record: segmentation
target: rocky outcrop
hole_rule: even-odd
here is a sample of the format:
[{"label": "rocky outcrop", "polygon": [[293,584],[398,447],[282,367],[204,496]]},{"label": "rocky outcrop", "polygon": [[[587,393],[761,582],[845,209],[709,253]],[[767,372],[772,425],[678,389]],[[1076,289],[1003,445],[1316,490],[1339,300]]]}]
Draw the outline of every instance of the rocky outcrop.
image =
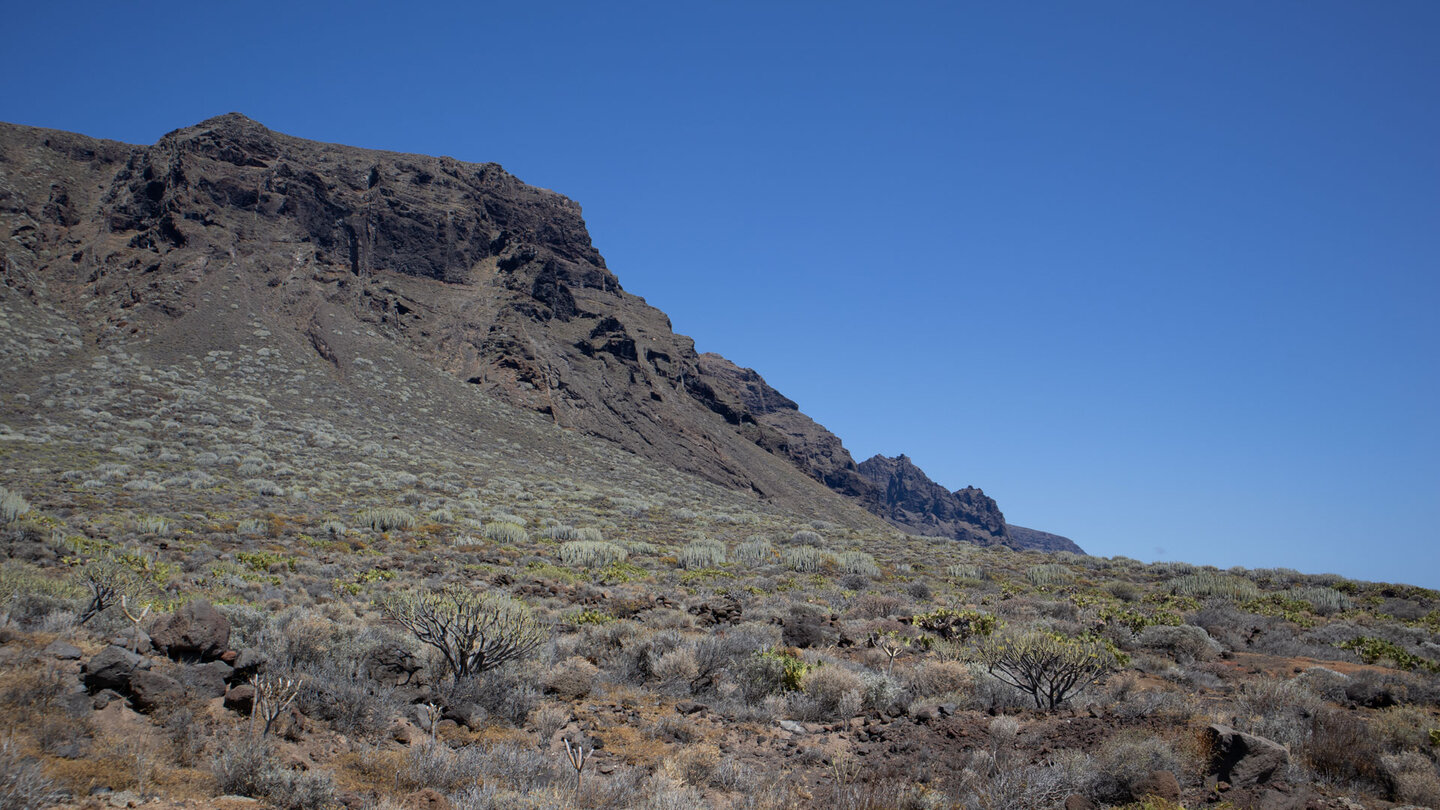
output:
[{"label": "rocky outcrop", "polygon": [[893,458],[877,455],[857,465],[859,473],[882,493],[883,516],[892,523],[916,534],[947,537],[983,545],[1010,544],[1010,539],[1003,516],[995,502],[978,489],[970,487],[951,492],[932,480],[906,456],[902,454]]}]

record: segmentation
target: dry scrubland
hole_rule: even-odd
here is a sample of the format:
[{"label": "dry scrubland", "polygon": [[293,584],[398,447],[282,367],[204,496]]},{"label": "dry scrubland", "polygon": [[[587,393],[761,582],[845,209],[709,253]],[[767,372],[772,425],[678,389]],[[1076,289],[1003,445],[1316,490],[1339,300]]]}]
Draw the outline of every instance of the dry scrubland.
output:
[{"label": "dry scrubland", "polygon": [[[228,794],[279,807],[631,808],[754,807],[1371,807],[1440,805],[1440,596],[1429,590],[1278,569],[1221,571],[1181,564],[993,550],[789,515],[742,495],[656,467],[493,401],[442,374],[389,355],[383,340],[342,379],[276,342],[257,318],[239,346],[175,348],[109,338],[98,348],[65,319],[39,308],[0,308],[0,362],[17,369],[0,411],[0,806],[249,806]],[[486,637],[516,655],[452,666],[418,635],[416,604],[466,606],[504,614]],[[1034,696],[1005,681],[1027,685],[1027,662],[1042,689]]]}]

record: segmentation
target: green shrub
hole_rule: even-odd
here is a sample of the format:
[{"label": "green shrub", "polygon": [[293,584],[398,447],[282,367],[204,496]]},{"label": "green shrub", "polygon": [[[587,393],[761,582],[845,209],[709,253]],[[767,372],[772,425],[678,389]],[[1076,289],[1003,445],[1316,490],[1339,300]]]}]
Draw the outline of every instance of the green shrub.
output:
[{"label": "green shrub", "polygon": [[586,540],[576,540],[563,544],[560,548],[560,558],[564,564],[589,568],[598,568],[625,561],[628,557],[628,552],[620,546],[610,542]]},{"label": "green shrub", "polygon": [[766,564],[773,562],[776,557],[774,546],[765,538],[758,536],[752,536],[739,545],[736,550],[736,560],[751,566]]},{"label": "green shrub", "polygon": [[24,497],[3,487],[0,487],[0,523],[9,523],[17,521],[19,517],[30,512],[32,507]]},{"label": "green shrub", "polygon": [[805,676],[815,667],[802,659],[796,651],[782,648],[768,648],[754,653],[743,673],[744,689],[748,698],[753,702],[756,698],[787,691],[797,691],[802,688]]},{"label": "green shrub", "polygon": [[690,542],[680,549],[677,555],[677,561],[681,568],[692,570],[717,566],[725,562],[725,549],[723,544],[713,539],[703,539]]},{"label": "green shrub", "polygon": [[981,566],[972,564],[952,564],[946,568],[946,576],[952,580],[978,581],[983,579],[983,571]]},{"label": "green shrub", "polygon": [[360,511],[357,516],[359,524],[369,526],[372,530],[384,532],[399,529],[412,529],[416,524],[416,520],[413,514],[401,509],[389,507],[369,508]]},{"label": "green shrub", "polygon": [[872,555],[859,551],[845,551],[836,555],[836,563],[845,574],[865,576],[873,579],[880,577],[880,571]]},{"label": "green shrub", "polygon": [[828,554],[813,546],[806,545],[785,549],[782,556],[784,564],[793,571],[804,573],[816,573],[821,571],[830,558]]},{"label": "green shrub", "polygon": [[527,542],[529,538],[528,534],[522,526],[511,522],[492,522],[484,524],[483,533],[486,539],[500,544],[517,545]]},{"label": "green shrub", "polygon": [[1349,609],[1354,606],[1352,600],[1344,594],[1332,588],[1323,586],[1292,589],[1287,595],[1290,598],[1308,604],[1313,612],[1319,615],[1326,616]]},{"label": "green shrub", "polygon": [[1176,595],[1200,598],[1215,597],[1238,601],[1257,599],[1260,595],[1260,588],[1248,579],[1233,575],[1213,572],[1199,572],[1178,577],[1166,583],[1165,588],[1168,592]]},{"label": "green shrub", "polygon": [[1042,588],[1051,587],[1068,583],[1074,579],[1074,574],[1068,567],[1054,563],[1046,563],[1029,567],[1026,572],[1026,576],[1033,586]]},{"label": "green shrub", "polygon": [[1406,671],[1418,668],[1433,673],[1440,674],[1440,663],[1414,654],[1395,643],[1375,637],[1362,636],[1336,644],[1338,648],[1355,652],[1365,664],[1374,664],[1383,660],[1390,660],[1397,667]]},{"label": "green shrub", "polygon": [[994,615],[971,609],[958,610],[947,608],[940,608],[930,613],[915,615],[912,620],[913,625],[946,640],[965,641],[973,637],[982,637],[991,635],[998,627],[998,619]]}]

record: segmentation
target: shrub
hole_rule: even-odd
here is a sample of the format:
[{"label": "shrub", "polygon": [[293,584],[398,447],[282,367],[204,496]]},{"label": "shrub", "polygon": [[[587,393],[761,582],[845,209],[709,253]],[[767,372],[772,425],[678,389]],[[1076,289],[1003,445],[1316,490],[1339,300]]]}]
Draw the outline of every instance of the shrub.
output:
[{"label": "shrub", "polygon": [[560,558],[565,564],[591,568],[597,568],[625,561],[628,557],[628,552],[620,546],[610,542],[587,540],[577,540],[563,544],[560,548]]},{"label": "shrub", "polygon": [[416,520],[413,514],[401,509],[400,508],[370,508],[362,510],[358,515],[358,522],[376,531],[392,531],[398,529],[412,529],[416,524]]},{"label": "shrub", "polygon": [[811,669],[803,676],[801,686],[803,694],[800,699],[791,701],[792,710],[799,719],[813,721],[828,721],[852,717],[859,713],[863,705],[862,693],[864,684],[860,676],[841,666],[823,666]]},{"label": "shrub", "polygon": [[0,810],[22,810],[50,806],[52,802],[60,798],[53,782],[45,776],[41,763],[32,757],[24,756],[11,738],[0,740]]},{"label": "shrub", "polygon": [[19,517],[30,512],[32,507],[24,497],[3,487],[0,487],[0,523],[9,523],[17,521]]},{"label": "shrub", "polygon": [[681,568],[692,570],[717,566],[725,562],[725,548],[721,542],[710,539],[703,539],[690,542],[680,549],[677,555],[677,561]]},{"label": "shrub", "polygon": [[1185,664],[1212,659],[1222,651],[1220,645],[1212,639],[1204,629],[1193,625],[1170,626],[1160,625],[1153,625],[1144,628],[1139,634],[1137,642],[1141,647],[1165,652],[1178,663]]},{"label": "shrub", "polygon": [[529,540],[528,534],[522,526],[516,523],[505,521],[486,523],[483,528],[483,534],[485,538],[493,542],[511,545],[519,545]]},{"label": "shrub", "polygon": [[972,684],[970,669],[966,664],[958,661],[925,661],[914,668],[909,678],[911,686],[918,696],[940,696],[958,692],[968,691]]},{"label": "shrub", "polygon": [[945,640],[965,641],[973,637],[982,637],[991,635],[998,626],[998,619],[994,615],[971,609],[956,610],[949,608],[940,608],[930,613],[913,616],[912,622],[916,627],[936,635]]},{"label": "shrub", "polygon": [[783,563],[792,570],[803,573],[816,573],[821,571],[830,556],[817,548],[807,545],[785,549],[783,556]]},{"label": "shrub", "polygon": [[1134,795],[1134,788],[1153,771],[1167,770],[1177,774],[1182,772],[1178,756],[1168,742],[1150,733],[1126,730],[1105,741],[1095,754],[1091,780],[1087,792],[1094,798],[1107,803],[1118,803],[1140,798]]},{"label": "shrub", "polygon": [[836,563],[845,574],[860,575],[874,579],[880,577],[880,571],[872,555],[859,551],[845,551],[836,555]]},{"label": "shrub", "polygon": [[569,658],[547,671],[540,681],[546,691],[571,700],[585,697],[592,689],[599,670],[596,666],[585,659],[577,656]]},{"label": "shrub", "polygon": [[1165,584],[1166,590],[1173,594],[1198,598],[1215,597],[1238,601],[1245,601],[1260,597],[1260,591],[1253,581],[1238,576],[1213,572],[1199,572],[1178,577]]},{"label": "shrub", "polygon": [[980,642],[979,654],[989,673],[1031,696],[1037,708],[1053,710],[1079,690],[1102,679],[1117,667],[1117,661],[1108,647],[1097,641],[1066,638],[1048,633],[1032,631],[1017,635],[987,637]]},{"label": "shrub", "polygon": [[790,538],[790,543],[805,545],[821,545],[824,541],[822,536],[814,531],[806,530],[799,530],[792,534]]},{"label": "shrub", "polygon": [[1033,566],[1026,570],[1026,576],[1032,585],[1043,588],[1070,583],[1074,578],[1073,572],[1066,566],[1054,563],[1047,563]]},{"label": "shrub", "polygon": [[412,633],[421,642],[437,650],[443,657],[457,680],[494,669],[529,654],[548,638],[548,634],[540,625],[526,605],[502,594],[486,592],[478,593],[459,586],[451,586],[439,591],[426,591],[412,595],[387,596],[381,603],[382,610]]},{"label": "shrub", "polygon": [[1366,721],[1343,710],[1323,708],[1311,718],[1309,738],[1303,741],[1303,752],[1311,767],[1317,772],[1333,779],[1346,781],[1356,779],[1373,780],[1380,772],[1380,749]]},{"label": "shrub", "polygon": [[752,566],[771,563],[775,560],[775,548],[768,540],[759,536],[752,536],[738,546],[736,550],[736,559],[744,564]]},{"label": "shrub", "polygon": [[1386,780],[1391,786],[1391,798],[1397,801],[1424,807],[1440,807],[1440,778],[1433,763],[1424,755],[1412,751],[1403,754],[1382,756],[1382,764]]}]

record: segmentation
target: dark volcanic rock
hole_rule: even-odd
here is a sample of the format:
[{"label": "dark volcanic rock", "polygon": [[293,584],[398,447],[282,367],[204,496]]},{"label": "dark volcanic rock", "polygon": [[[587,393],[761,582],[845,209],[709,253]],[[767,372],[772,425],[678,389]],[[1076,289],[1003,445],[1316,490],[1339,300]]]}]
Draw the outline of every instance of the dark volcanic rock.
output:
[{"label": "dark volcanic rock", "polygon": [[1211,724],[1205,731],[1206,739],[1211,756],[1207,772],[1236,787],[1250,787],[1267,783],[1289,762],[1289,752],[1281,745],[1268,739],[1244,733],[1222,724]]},{"label": "dark volcanic rock", "polygon": [[858,465],[860,474],[883,492],[884,518],[916,534],[951,537],[958,540],[984,545],[1011,544],[1004,517],[993,500],[985,496],[982,490],[970,487],[952,493],[933,481],[904,454],[894,458],[877,455]]},{"label": "dark volcanic rock", "polygon": [[140,711],[147,712],[175,705],[184,699],[186,693],[184,686],[174,679],[168,676],[148,671],[137,671],[130,677],[129,686],[135,708]]},{"label": "dark volcanic rock", "polygon": [[227,648],[230,632],[229,620],[208,602],[201,600],[196,600],[186,604],[173,614],[168,614],[157,619],[150,634],[153,645],[173,658],[187,657],[207,660],[219,657]]},{"label": "dark volcanic rock", "polygon": [[82,666],[82,680],[92,693],[107,689],[123,692],[127,690],[133,674],[138,670],[148,669],[151,663],[141,656],[123,648],[111,645],[102,650]]}]

